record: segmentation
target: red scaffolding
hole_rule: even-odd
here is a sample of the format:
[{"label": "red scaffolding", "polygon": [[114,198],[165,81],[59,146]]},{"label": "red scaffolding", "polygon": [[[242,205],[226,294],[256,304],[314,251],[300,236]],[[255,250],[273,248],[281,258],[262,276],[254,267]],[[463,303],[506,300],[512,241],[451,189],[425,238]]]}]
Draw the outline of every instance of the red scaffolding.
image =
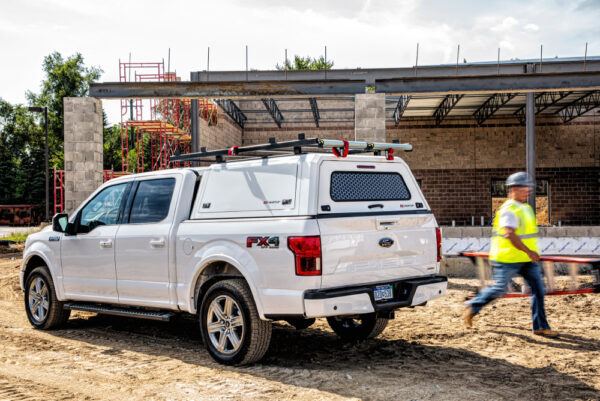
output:
[{"label": "red scaffolding", "polygon": [[[172,167],[190,166],[190,162],[182,163],[170,163],[170,158],[175,152],[189,153],[191,146],[191,101],[186,99],[121,99],[121,120],[120,125],[121,147],[121,171],[104,170],[104,182],[116,177],[137,172],[160,170]],[[161,82],[182,80],[174,72],[166,71],[164,62],[123,62],[119,61],[119,82]],[[199,118],[203,119],[210,127],[218,124],[218,106],[210,99],[199,99]],[[64,171],[54,169],[54,212],[58,213],[64,211]],[[138,156],[134,166],[130,166],[129,155],[133,148]]]}]

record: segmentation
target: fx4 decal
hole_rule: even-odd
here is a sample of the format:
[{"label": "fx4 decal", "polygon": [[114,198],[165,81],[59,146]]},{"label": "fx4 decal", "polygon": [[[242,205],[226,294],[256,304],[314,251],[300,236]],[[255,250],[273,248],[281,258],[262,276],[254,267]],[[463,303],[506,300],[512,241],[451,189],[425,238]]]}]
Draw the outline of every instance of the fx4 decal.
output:
[{"label": "fx4 decal", "polygon": [[252,237],[247,237],[247,247],[249,248],[255,245],[262,248],[279,248],[279,236],[274,236],[270,237],[268,236],[264,237],[260,236],[254,236]]}]

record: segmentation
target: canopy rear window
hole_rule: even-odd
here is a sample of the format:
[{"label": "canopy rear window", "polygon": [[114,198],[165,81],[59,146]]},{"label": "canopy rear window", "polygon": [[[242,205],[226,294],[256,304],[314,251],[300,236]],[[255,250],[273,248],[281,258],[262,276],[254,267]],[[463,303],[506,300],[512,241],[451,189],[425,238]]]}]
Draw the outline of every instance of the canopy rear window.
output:
[{"label": "canopy rear window", "polygon": [[381,201],[410,200],[411,195],[402,176],[396,172],[376,172],[336,171],[331,173],[331,180],[330,195],[332,200],[338,202]]}]

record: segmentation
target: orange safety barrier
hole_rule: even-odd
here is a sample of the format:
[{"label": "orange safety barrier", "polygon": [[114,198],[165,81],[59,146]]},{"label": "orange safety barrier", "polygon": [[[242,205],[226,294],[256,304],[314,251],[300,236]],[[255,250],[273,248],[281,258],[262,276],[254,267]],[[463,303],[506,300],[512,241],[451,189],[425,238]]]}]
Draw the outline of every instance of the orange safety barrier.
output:
[{"label": "orange safety barrier", "polygon": [[[542,264],[546,286],[546,295],[565,295],[595,293],[600,293],[600,258],[571,257],[561,256],[540,256],[540,260]],[[486,262],[489,258],[489,254],[484,252],[462,252],[460,255],[471,259],[478,268],[478,274],[482,288],[486,286],[486,281],[491,278],[491,270]],[[554,263],[567,263],[569,267],[569,274],[571,278],[570,290],[556,290],[554,279]],[[594,281],[591,288],[577,288],[577,280],[580,264],[590,264],[592,267],[592,272],[594,276]],[[503,297],[507,298],[528,297],[530,293],[524,293],[508,292]]]}]

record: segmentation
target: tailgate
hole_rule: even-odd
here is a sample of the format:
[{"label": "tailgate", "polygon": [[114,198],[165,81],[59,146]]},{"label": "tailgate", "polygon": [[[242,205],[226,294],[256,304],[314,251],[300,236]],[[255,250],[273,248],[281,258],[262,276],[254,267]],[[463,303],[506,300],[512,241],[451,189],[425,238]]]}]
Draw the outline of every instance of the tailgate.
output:
[{"label": "tailgate", "polygon": [[321,236],[322,258],[322,288],[381,282],[437,274],[437,257],[436,222],[414,178],[405,163],[401,161],[384,162],[325,161],[321,164],[319,185],[318,222]]}]

